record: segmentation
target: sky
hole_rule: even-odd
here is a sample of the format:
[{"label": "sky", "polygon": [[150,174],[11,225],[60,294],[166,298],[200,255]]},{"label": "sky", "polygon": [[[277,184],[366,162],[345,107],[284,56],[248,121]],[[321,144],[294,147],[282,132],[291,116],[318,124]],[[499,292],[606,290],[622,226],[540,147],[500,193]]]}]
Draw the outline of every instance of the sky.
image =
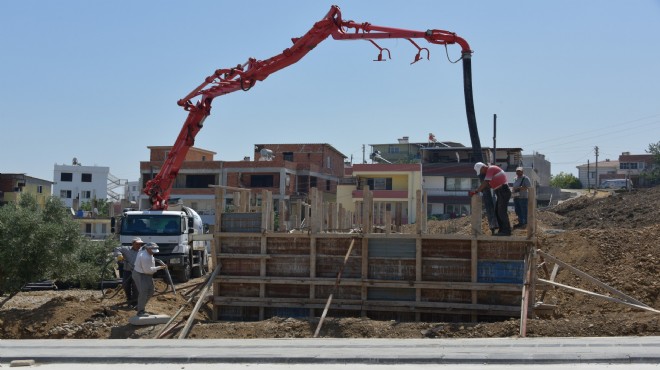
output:
[{"label": "sky", "polygon": [[[482,146],[493,146],[493,117],[497,114],[496,147],[521,147],[524,154],[541,153],[551,162],[551,173],[577,173],[576,166],[595,161],[595,147],[599,148],[599,160],[616,160],[621,153],[644,154],[650,144],[660,142],[660,0],[447,1],[439,0],[336,0],[332,2],[292,0],[237,2],[201,0],[190,3],[170,0],[61,1],[3,0],[0,15],[0,173],[21,173],[52,181],[54,164],[70,164],[75,156],[82,165],[108,166],[113,176],[130,182],[139,180],[139,162],[149,160],[148,146],[172,146],[188,114],[176,104],[217,69],[234,67],[251,57],[262,61],[278,54],[291,45],[291,38],[302,36],[335,5],[339,5],[344,19],[409,30],[441,29],[456,33],[468,42],[472,51],[472,84],[477,122]],[[406,135],[414,142],[426,142],[430,132],[440,141],[455,141],[471,147],[463,91],[463,73],[458,44],[446,47],[415,41],[430,50],[430,58],[411,65],[417,50],[406,40],[381,40],[378,44],[391,50],[391,61],[375,62],[379,50],[366,41],[339,41],[328,38],[297,63],[273,74],[247,92],[240,91],[215,98],[210,116],[197,136],[195,146],[216,152],[215,160],[239,160],[254,155],[254,143],[329,143],[356,163],[361,163],[365,144],[368,161],[369,144],[393,143]]]}]

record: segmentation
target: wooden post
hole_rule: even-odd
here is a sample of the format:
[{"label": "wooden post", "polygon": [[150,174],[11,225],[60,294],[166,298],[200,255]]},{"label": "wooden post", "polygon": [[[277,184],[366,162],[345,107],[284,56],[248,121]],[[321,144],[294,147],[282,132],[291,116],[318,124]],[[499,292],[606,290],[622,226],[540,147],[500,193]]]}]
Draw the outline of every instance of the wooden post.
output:
[{"label": "wooden post", "polygon": [[482,229],[482,201],[480,196],[476,195],[471,197],[471,227],[473,236],[478,236],[483,234]]},{"label": "wooden post", "polygon": [[[475,285],[478,281],[478,241],[475,234],[471,241],[471,282]],[[478,304],[478,291],[473,288],[471,290],[471,301],[474,305]],[[471,317],[472,322],[476,322],[478,318],[476,313],[473,309]]]},{"label": "wooden post", "polygon": [[537,205],[536,196],[536,191],[535,187],[528,188],[528,202],[527,229],[526,227],[527,234],[527,238],[530,239],[535,236],[536,232],[537,223],[536,212]]},{"label": "wooden post", "polygon": [[422,194],[420,189],[419,188],[416,192],[415,203],[416,201],[415,210],[415,224],[416,234],[421,234],[423,229],[422,228],[422,218],[421,214],[422,202]]}]

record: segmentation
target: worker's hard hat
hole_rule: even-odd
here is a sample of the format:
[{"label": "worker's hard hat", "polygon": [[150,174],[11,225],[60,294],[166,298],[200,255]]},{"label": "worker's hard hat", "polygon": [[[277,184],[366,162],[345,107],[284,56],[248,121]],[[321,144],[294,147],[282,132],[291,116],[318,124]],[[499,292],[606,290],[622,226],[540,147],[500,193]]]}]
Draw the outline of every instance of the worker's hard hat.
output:
[{"label": "worker's hard hat", "polygon": [[516,170],[516,172],[519,171],[523,172],[523,167],[517,167]]},{"label": "worker's hard hat", "polygon": [[474,167],[474,171],[475,170],[477,175],[480,175],[481,173],[481,169],[486,166],[485,164],[481,162],[477,162]]},{"label": "worker's hard hat", "polygon": [[151,249],[153,253],[158,253],[159,251],[159,246],[155,243],[151,242],[153,243],[147,243],[144,247],[144,248],[149,249]]}]

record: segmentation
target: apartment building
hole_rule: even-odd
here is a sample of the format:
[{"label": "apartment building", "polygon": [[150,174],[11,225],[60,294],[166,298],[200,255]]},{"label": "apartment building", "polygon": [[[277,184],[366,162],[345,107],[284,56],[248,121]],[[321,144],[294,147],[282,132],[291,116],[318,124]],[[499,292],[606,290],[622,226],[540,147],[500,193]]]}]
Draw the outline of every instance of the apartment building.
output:
[{"label": "apartment building", "polygon": [[83,166],[74,158],[72,165],[54,165],[53,188],[53,196],[59,197],[63,202],[65,206],[78,210],[82,203],[108,199],[108,180],[110,176],[109,167],[99,166]]},{"label": "apartment building", "polygon": [[30,194],[35,197],[38,204],[43,207],[46,201],[51,195],[53,182],[46,180],[35,178],[22,173],[0,173],[0,206],[12,202],[18,202],[23,195]]},{"label": "apartment building", "polygon": [[[346,177],[337,189],[337,202],[345,209],[352,212],[356,212],[356,205],[364,200],[364,190],[371,190],[373,194],[373,200],[375,212],[390,212],[394,213],[399,209],[401,213],[401,222],[404,224],[416,222],[417,201],[417,190],[422,189],[422,167],[421,163],[403,164],[380,164],[355,164],[346,169]],[[384,218],[384,214],[374,214],[375,219]]]}]

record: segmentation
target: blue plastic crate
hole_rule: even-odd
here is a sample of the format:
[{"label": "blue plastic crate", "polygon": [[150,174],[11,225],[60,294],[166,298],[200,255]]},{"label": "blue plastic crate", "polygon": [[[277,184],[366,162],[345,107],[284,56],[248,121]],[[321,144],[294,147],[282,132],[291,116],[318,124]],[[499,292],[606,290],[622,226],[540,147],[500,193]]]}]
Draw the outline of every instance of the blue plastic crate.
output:
[{"label": "blue plastic crate", "polygon": [[477,277],[477,281],[480,283],[498,283],[519,284],[523,284],[524,278],[524,261],[478,261],[477,270],[478,268]]}]

